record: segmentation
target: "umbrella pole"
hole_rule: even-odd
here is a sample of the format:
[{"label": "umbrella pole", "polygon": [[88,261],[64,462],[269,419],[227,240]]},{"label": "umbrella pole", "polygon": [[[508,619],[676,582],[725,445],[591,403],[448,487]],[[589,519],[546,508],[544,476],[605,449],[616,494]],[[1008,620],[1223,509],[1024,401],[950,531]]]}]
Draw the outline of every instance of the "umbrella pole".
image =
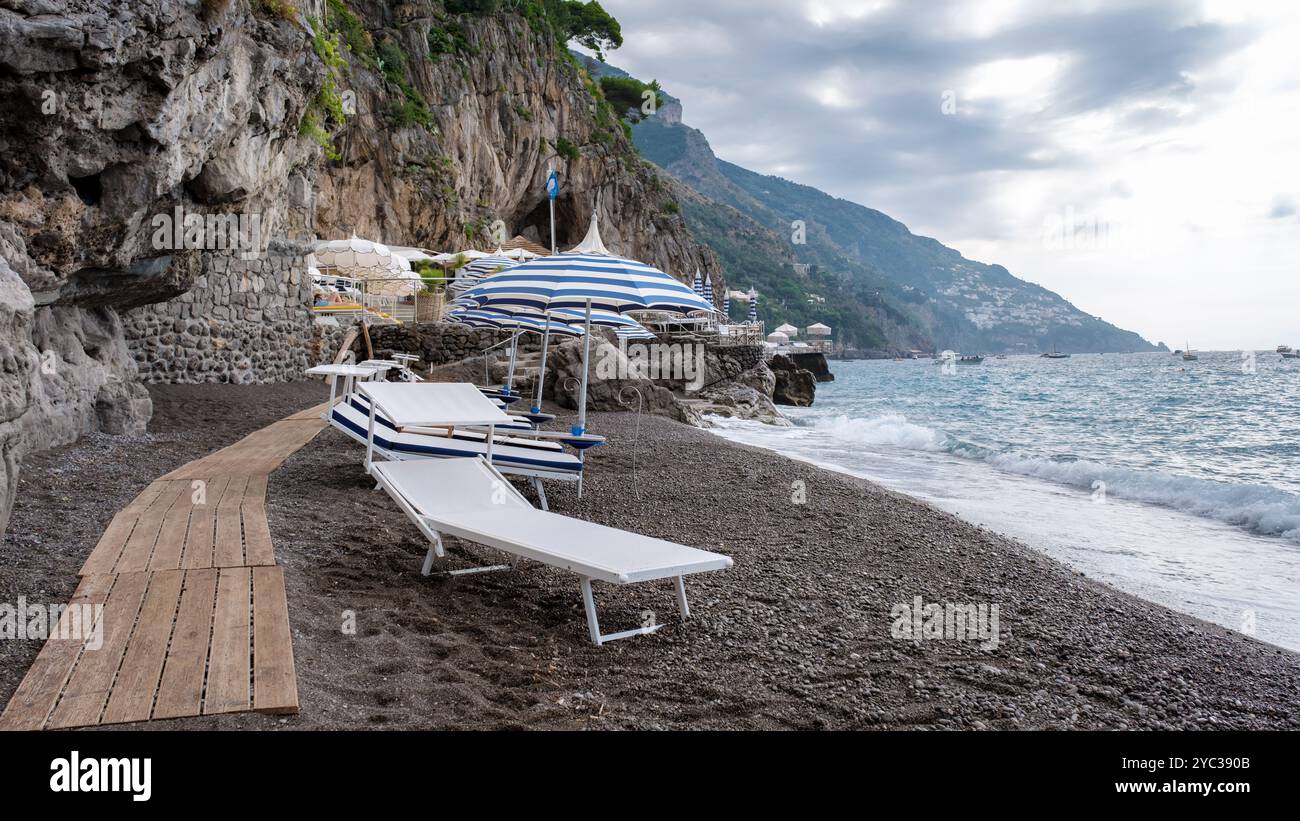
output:
[{"label": "umbrella pole", "polygon": [[586,302],[585,317],[583,361],[583,372],[578,405],[579,419],[577,428],[572,432],[576,435],[581,435],[585,433],[587,392],[589,373],[588,363],[590,351],[591,317],[592,304],[590,298]]},{"label": "umbrella pole", "polygon": [[513,378],[515,369],[517,352],[517,345],[519,337],[523,332],[517,330],[511,340],[511,356],[507,374],[507,382],[504,392],[508,395],[512,394]]},{"label": "umbrella pole", "polygon": [[543,399],[544,387],[544,383],[546,375],[546,365],[549,337],[549,327],[550,321],[547,317],[543,335],[539,369],[537,380],[536,400],[534,405],[531,409],[531,413],[538,414],[541,412],[541,407]]}]

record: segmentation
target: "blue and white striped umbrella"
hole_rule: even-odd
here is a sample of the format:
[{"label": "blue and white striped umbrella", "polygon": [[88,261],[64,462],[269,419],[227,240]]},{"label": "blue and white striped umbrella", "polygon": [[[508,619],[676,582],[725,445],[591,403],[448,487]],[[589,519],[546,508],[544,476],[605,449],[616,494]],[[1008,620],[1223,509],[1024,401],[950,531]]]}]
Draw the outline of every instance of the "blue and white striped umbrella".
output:
[{"label": "blue and white striped umbrella", "polygon": [[484,279],[495,274],[519,266],[519,262],[504,256],[494,254],[477,259],[460,269],[460,273],[448,287],[452,294],[461,294]]},{"label": "blue and white striped umbrella", "polygon": [[[630,316],[606,310],[593,309],[591,313],[591,324],[595,326],[633,328],[642,328],[642,324]],[[584,324],[586,317],[585,309],[567,308],[561,308],[550,311],[548,315],[561,321],[573,324]]]},{"label": "blue and white striped umbrella", "polygon": [[704,288],[704,284],[700,270],[699,271],[698,267],[694,277],[692,289],[696,294],[702,298],[704,298],[705,293]]},{"label": "blue and white striped umbrella", "polygon": [[748,322],[755,323],[758,321],[758,296],[756,292],[751,290],[749,296],[750,296],[750,300],[748,316]]},{"label": "blue and white striped umbrella", "polygon": [[616,312],[659,311],[682,313],[715,312],[716,308],[669,275],[647,264],[615,256],[569,252],[531,260],[481,281],[466,291],[466,296],[476,301],[480,307],[509,306],[530,307],[540,311],[550,311],[561,308],[585,309],[590,304],[591,308]]},{"label": "blue and white striped umbrella", "polygon": [[616,327],[614,333],[619,340],[633,341],[636,340],[658,340],[656,335],[643,327]]},{"label": "blue and white striped umbrella", "polygon": [[[648,264],[614,255],[604,245],[600,237],[597,217],[594,211],[585,240],[568,252],[532,260],[482,281],[465,293],[482,307],[508,306],[529,307],[545,312],[563,308],[578,308],[588,312],[597,308],[620,313],[644,311],[660,311],[687,314],[716,312],[715,308],[692,290],[669,275]],[[590,334],[584,340],[583,373],[578,402],[579,418],[573,432],[580,436],[585,430]]]},{"label": "blue and white striped umbrella", "polygon": [[711,280],[711,275],[706,275],[703,294],[704,299],[712,305],[715,304],[713,288]]},{"label": "blue and white striped umbrella", "polygon": [[561,336],[580,337],[584,334],[583,328],[559,319],[548,320],[541,316],[522,313],[516,313],[479,309],[457,308],[447,313],[448,319],[466,324],[505,329],[515,329],[539,333],[547,331]]},{"label": "blue and white striped umbrella", "polygon": [[729,292],[724,292],[722,311],[727,322],[730,322],[730,299]]}]

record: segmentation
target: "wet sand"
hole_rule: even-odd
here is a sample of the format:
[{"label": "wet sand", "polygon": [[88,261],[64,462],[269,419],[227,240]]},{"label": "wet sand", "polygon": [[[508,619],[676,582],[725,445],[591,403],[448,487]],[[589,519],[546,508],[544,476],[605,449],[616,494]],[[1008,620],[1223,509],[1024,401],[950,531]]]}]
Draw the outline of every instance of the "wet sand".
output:
[{"label": "wet sand", "polygon": [[[657,634],[595,647],[588,642],[576,577],[529,562],[514,571],[452,578],[419,576],[426,545],[413,526],[363,474],[361,446],[327,429],[270,477],[268,511],[278,562],[285,567],[302,710],[297,716],[229,715],[131,725],[146,728],[664,728],[668,729],[1143,728],[1300,729],[1300,656],[1117,592],[1017,543],[870,483],[738,444],[658,417],[593,413],[589,427],[610,437],[611,446],[591,451],[583,500],[564,482],[547,485],[552,510],[731,555],[735,568],[687,578],[693,620],[678,625],[671,581],[627,586],[595,585],[605,631],[635,626],[649,615],[669,624]],[[131,439],[99,436],[25,460],[15,514],[0,549],[0,601],[67,601],[80,566],[114,512],[160,474],[325,397],[320,384],[273,386],[151,386],[157,411],[148,436]],[[999,644],[956,638],[896,639],[891,609],[921,601],[999,606]],[[0,701],[7,701],[39,649],[37,642],[0,642]],[[493,561],[493,551],[448,538],[447,568]]]}]

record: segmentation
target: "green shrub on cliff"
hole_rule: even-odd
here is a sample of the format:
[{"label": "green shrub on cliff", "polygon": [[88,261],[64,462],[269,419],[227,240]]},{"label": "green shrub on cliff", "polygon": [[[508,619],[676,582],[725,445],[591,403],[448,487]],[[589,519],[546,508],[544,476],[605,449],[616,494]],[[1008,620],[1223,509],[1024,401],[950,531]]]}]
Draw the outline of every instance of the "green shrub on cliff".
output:
[{"label": "green shrub on cliff", "polygon": [[297,8],[287,0],[254,0],[253,6],[254,10],[271,17],[284,20],[292,21],[297,13]]},{"label": "green shrub on cliff", "polygon": [[555,142],[555,147],[558,154],[570,160],[578,160],[580,153],[578,147],[565,138],[561,137]]},{"label": "green shrub on cliff", "polygon": [[349,52],[368,65],[373,65],[375,57],[373,41],[371,36],[357,16],[348,9],[343,0],[326,0],[326,22],[329,29],[340,34]]},{"label": "green shrub on cliff", "polygon": [[563,48],[574,41],[598,54],[604,60],[604,50],[618,49],[623,43],[620,25],[617,20],[607,13],[596,0],[584,3],[577,0],[524,0],[518,9],[536,31],[552,32]]},{"label": "green shrub on cliff", "polygon": [[646,83],[631,77],[626,78],[606,75],[600,78],[599,83],[604,96],[621,118],[631,110],[637,111],[634,121],[639,121],[641,107],[647,100],[645,94],[652,91],[656,107],[664,103],[657,80]]},{"label": "green shrub on cliff", "polygon": [[376,48],[377,63],[386,81],[396,86],[400,94],[399,99],[390,101],[388,111],[390,118],[397,127],[429,126],[433,120],[425,102],[408,80],[406,72],[407,56],[392,39],[383,39]]},{"label": "green shrub on cliff", "polygon": [[446,0],[445,7],[448,12],[455,14],[468,14],[482,16],[490,15],[496,12],[500,5],[499,0]]}]

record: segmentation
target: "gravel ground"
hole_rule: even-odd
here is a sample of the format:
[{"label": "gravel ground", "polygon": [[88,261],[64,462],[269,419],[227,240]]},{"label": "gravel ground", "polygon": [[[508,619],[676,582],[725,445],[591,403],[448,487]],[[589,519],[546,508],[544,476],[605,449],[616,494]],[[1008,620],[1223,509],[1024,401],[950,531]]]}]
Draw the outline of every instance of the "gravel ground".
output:
[{"label": "gravel ground", "polygon": [[[595,588],[605,631],[635,626],[649,613],[670,624],[657,634],[595,647],[588,643],[576,577],[527,562],[515,571],[452,578],[418,575],[426,544],[388,498],[363,477],[360,447],[331,429],[293,456],[270,480],[269,513],[278,561],[285,566],[302,709],[296,717],[239,715],[149,723],[158,728],[875,728],[1162,728],[1227,729],[1300,728],[1300,656],[1115,591],[1013,541],[866,482],[733,443],[665,419],[593,413],[590,427],[611,437],[611,446],[591,452],[583,500],[561,482],[547,487],[553,510],[731,555],[736,567],[687,579],[693,619],[677,625],[671,582]],[[27,460],[15,516],[0,553],[2,599],[67,600],[77,571],[108,519],[153,477],[323,397],[318,384],[243,388],[208,386],[152,388],[157,412],[150,436],[135,440],[99,437]],[[919,597],[929,603],[998,605],[999,644],[986,650],[978,640],[893,638],[891,609]],[[7,700],[39,648],[32,642],[5,642],[0,647],[0,700]],[[447,568],[491,561],[492,551],[448,538]],[[233,410],[243,414],[235,429],[209,424]]]}]

